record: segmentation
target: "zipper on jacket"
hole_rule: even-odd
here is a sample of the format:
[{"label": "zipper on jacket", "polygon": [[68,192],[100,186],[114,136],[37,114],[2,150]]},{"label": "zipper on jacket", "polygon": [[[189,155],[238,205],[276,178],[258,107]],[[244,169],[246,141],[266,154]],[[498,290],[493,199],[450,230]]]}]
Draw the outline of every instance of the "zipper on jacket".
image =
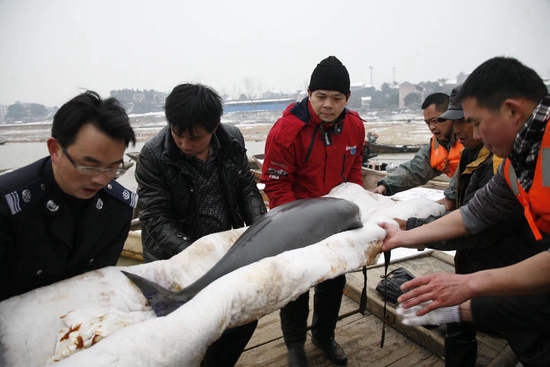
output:
[{"label": "zipper on jacket", "polygon": [[348,182],[347,181],[347,179],[345,175],[346,156],[346,154],[344,154],[343,157],[343,161],[341,175],[344,183]]},{"label": "zipper on jacket", "polygon": [[305,162],[307,163],[312,152],[316,135],[321,125],[316,125],[316,126],[312,135],[309,147],[305,158]]}]

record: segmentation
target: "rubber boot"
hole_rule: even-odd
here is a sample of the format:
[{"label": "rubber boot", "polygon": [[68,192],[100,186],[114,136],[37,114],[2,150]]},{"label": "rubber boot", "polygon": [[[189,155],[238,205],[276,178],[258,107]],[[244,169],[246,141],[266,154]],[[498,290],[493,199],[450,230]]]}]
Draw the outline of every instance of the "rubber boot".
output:
[{"label": "rubber boot", "polygon": [[463,322],[459,323],[447,324],[447,333],[445,337],[445,367],[475,367],[477,356],[477,351],[476,330],[474,324]]}]

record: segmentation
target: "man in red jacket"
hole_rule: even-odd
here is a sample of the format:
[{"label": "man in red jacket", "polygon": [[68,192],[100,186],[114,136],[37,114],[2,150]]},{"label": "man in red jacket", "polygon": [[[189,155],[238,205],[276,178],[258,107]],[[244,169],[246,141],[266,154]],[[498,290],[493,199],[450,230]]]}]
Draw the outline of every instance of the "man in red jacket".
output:
[{"label": "man in red jacket", "polygon": [[[328,194],[333,188],[343,182],[351,182],[362,185],[361,169],[363,144],[365,137],[365,131],[363,121],[357,113],[349,110],[345,107],[350,97],[350,80],[348,72],[344,65],[334,56],[329,56],[318,64],[312,73],[307,97],[291,105],[283,112],[283,116],[275,123],[267,138],[261,182],[265,184],[265,192],[269,198],[271,208],[299,199],[318,197]],[[334,334],[345,282],[345,275],[332,279],[315,286],[314,311],[312,326],[312,341],[333,362],[339,365],[347,365],[347,353],[334,341]],[[304,345],[306,337],[309,291],[281,309],[281,323],[285,341],[288,349],[289,366],[307,366]],[[328,212],[326,220],[332,220]]]}]

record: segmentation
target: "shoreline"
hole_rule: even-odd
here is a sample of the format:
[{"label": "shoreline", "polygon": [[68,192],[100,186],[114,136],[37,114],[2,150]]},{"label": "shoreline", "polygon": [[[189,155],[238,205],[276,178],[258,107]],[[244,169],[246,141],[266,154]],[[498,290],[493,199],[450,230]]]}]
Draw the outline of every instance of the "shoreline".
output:
[{"label": "shoreline", "polygon": [[[365,124],[365,130],[377,133],[379,137],[378,142],[386,144],[426,144],[432,135],[418,113],[392,114],[375,111],[367,111],[362,114]],[[272,126],[281,116],[284,111],[249,111],[245,112],[232,112],[222,115],[221,123],[237,126],[241,131],[246,142],[258,142],[265,141]],[[52,120],[38,122],[15,124],[0,124],[0,140],[7,140],[6,146],[11,142],[29,143],[46,142],[50,136],[51,132]],[[148,141],[166,126],[166,117],[163,111],[140,115],[129,115],[131,125],[136,135],[136,142],[141,143]]]},{"label": "shoreline", "polygon": [[[366,112],[363,117],[366,131],[370,131],[379,134],[378,143],[407,145],[428,143],[431,133],[422,119],[412,115],[395,115],[401,118],[390,119],[385,115],[372,115]],[[247,112],[233,112],[222,115],[221,122],[225,124],[230,124],[239,128],[246,142],[252,141],[257,142],[265,141],[270,130],[276,121],[282,116],[282,111],[249,111]],[[46,142],[51,134],[51,121],[38,122],[22,124],[0,124],[0,140],[7,140],[7,146],[11,142]],[[139,115],[129,115],[131,125],[135,132],[137,143],[147,142],[167,125],[164,113],[155,113]]]},{"label": "shoreline", "polygon": [[[425,144],[429,141],[431,134],[424,122],[403,123],[395,122],[371,122],[367,121],[365,124],[365,130],[375,132],[380,136],[377,142],[387,144],[400,144],[404,145],[419,144]],[[40,124],[27,126],[15,125],[0,125],[0,140],[6,140],[5,146],[9,146],[10,143],[29,143],[46,142],[51,135],[51,124]],[[245,141],[261,142],[266,140],[267,136],[274,123],[261,122],[257,123],[244,123],[222,122],[236,126],[242,131]],[[166,124],[159,124],[143,123],[137,122],[132,124],[136,135],[136,143],[143,143],[148,141],[158,133]]]},{"label": "shoreline", "polygon": [[[11,143],[33,143],[46,142],[51,135],[51,124],[27,125],[29,126],[19,125],[0,125],[0,140],[6,140],[5,146]],[[265,141],[273,124],[261,123],[257,124],[231,124],[238,127],[242,133],[245,141]],[[156,124],[152,125],[149,123],[144,124],[140,123],[132,123],[136,137],[136,143],[143,143],[148,141],[156,135],[165,125]]]}]

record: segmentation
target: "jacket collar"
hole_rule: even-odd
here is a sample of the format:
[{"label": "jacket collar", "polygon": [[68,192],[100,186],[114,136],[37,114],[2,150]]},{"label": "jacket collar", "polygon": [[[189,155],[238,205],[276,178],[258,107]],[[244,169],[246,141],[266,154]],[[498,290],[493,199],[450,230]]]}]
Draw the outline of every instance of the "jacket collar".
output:
[{"label": "jacket collar", "polygon": [[73,249],[75,248],[75,240],[77,231],[82,233],[82,240],[78,245],[77,251],[70,261],[69,265],[77,261],[91,250],[95,246],[106,225],[106,217],[102,214],[108,209],[105,201],[106,199],[102,190],[89,200],[81,219],[78,228],[75,228],[73,219],[68,205],[65,201],[61,192],[61,189],[55,180],[51,160],[45,163],[43,174],[47,188],[47,194],[43,196],[42,205],[43,216],[52,218],[49,228],[50,232],[67,246]]},{"label": "jacket collar", "polygon": [[[183,154],[176,144],[170,132],[169,126],[165,126],[159,133],[159,137],[163,138],[163,150],[160,161],[167,162],[177,163],[182,161]],[[224,156],[231,153],[236,149],[245,149],[234,137],[229,134],[228,129],[221,122],[214,135],[217,140],[218,154]]]},{"label": "jacket collar", "polygon": [[481,147],[473,149],[465,149],[462,151],[462,155],[467,154],[475,154],[475,159],[471,162],[467,164],[462,174],[471,174],[488,160],[493,154],[485,147],[481,146]]}]

